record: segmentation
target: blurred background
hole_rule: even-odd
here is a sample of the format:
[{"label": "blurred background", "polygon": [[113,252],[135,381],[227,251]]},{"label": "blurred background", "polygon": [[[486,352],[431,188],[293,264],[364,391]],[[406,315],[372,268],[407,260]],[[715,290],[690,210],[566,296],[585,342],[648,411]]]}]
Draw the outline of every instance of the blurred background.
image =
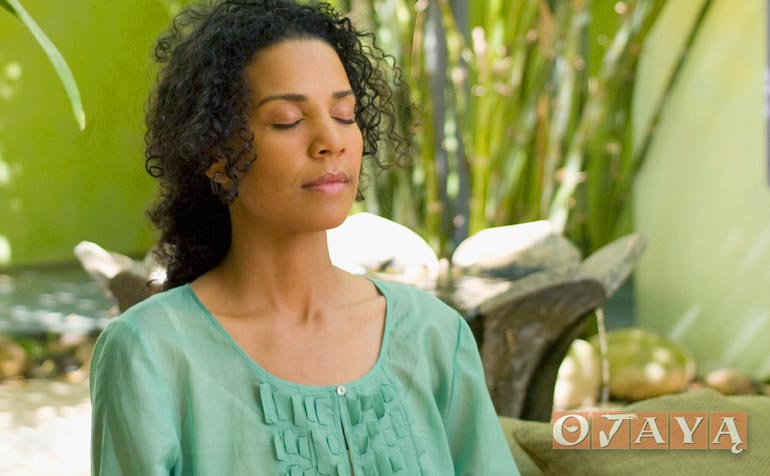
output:
[{"label": "blurred background", "polygon": [[[700,375],[730,367],[757,383],[770,379],[770,163],[767,136],[768,5],[764,0],[497,0],[478,2],[467,0],[339,0],[334,4],[377,37],[378,44],[390,53],[408,87],[397,90],[399,128],[411,134],[410,165],[379,176],[370,171],[370,185],[356,211],[370,211],[407,226],[424,238],[439,258],[448,258],[468,235],[490,228],[547,219],[586,256],[632,231],[646,238],[647,246],[631,278],[605,306],[609,328],[636,326],[659,334],[690,352]],[[83,239],[139,259],[152,247],[155,236],[143,214],[156,189],[143,166],[143,110],[157,70],[150,57],[155,38],[188,2],[163,0],[49,2],[42,0],[0,0],[0,335],[4,383],[0,387],[0,474],[88,474],[87,359],[91,336],[109,321],[111,302],[74,259],[73,248]],[[61,54],[71,73],[58,60],[44,39],[33,34],[30,17]],[[13,373],[19,347],[26,353],[26,364]]]}]

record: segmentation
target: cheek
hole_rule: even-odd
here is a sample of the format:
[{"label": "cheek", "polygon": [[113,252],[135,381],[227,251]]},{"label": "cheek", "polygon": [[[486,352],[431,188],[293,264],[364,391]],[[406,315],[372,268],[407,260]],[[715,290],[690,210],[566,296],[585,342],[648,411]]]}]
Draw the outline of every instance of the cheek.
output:
[{"label": "cheek", "polygon": [[251,169],[266,181],[291,175],[296,164],[294,158],[301,154],[297,151],[301,150],[290,138],[284,137],[265,137],[259,141],[255,141],[253,148],[256,158],[252,165]]},{"label": "cheek", "polygon": [[361,131],[356,127],[351,136],[350,140],[351,146],[351,152],[355,153],[356,159],[360,161],[362,157],[364,144],[363,136]]}]

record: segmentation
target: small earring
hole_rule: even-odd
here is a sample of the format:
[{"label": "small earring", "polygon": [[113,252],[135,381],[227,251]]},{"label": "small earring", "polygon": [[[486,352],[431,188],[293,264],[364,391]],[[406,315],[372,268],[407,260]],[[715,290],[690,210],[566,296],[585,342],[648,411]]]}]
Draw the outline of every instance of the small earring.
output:
[{"label": "small earring", "polygon": [[223,175],[223,174],[218,172],[213,175],[212,180],[221,178]]}]

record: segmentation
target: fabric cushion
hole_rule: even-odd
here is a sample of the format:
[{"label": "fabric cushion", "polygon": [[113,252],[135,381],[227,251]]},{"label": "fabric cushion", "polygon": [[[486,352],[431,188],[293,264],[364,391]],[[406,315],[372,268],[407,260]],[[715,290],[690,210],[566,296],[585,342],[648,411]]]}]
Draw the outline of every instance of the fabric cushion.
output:
[{"label": "fabric cushion", "polygon": [[520,420],[501,416],[499,419],[504,433],[506,437],[516,464],[522,476],[542,476],[542,472],[535,463],[518,443],[514,436],[515,427],[524,423],[531,423]]},{"label": "fabric cushion", "polygon": [[[523,475],[532,474],[609,475],[626,474],[660,476],[666,474],[767,474],[770,462],[770,398],[763,396],[724,396],[710,388],[692,392],[649,399],[632,404],[618,410],[625,412],[671,411],[690,412],[747,412],[748,433],[746,449],[741,454],[733,454],[728,450],[682,450],[674,449],[652,450],[629,449],[625,450],[568,450],[552,448],[552,433],[550,423],[515,420],[503,422],[507,436],[513,435],[517,445],[511,444],[512,451]],[[526,461],[516,452],[519,445],[529,457]],[[528,467],[528,462],[534,462],[542,472],[537,472]]]}]

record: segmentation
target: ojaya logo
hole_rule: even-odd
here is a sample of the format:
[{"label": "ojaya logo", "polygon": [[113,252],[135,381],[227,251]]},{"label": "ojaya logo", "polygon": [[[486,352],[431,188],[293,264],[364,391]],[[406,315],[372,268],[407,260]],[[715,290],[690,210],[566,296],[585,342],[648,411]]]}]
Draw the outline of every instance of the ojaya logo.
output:
[{"label": "ojaya logo", "polygon": [[747,416],[745,412],[639,412],[635,413],[574,411],[576,412],[554,412],[552,419],[553,449],[728,449],[736,455],[747,449]]}]

